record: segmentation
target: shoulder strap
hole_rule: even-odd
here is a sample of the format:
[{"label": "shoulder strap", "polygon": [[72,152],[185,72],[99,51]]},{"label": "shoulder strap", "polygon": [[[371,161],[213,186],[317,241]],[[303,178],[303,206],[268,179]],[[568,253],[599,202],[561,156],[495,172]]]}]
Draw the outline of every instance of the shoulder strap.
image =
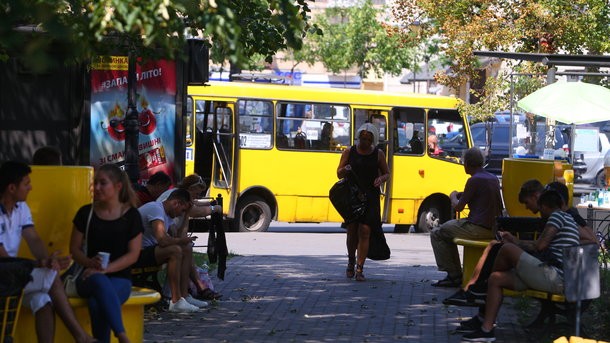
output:
[{"label": "shoulder strap", "polygon": [[87,255],[87,243],[88,233],[93,212],[93,204],[92,202],[91,207],[88,217],[86,227],[84,239],[83,248],[85,255]]}]

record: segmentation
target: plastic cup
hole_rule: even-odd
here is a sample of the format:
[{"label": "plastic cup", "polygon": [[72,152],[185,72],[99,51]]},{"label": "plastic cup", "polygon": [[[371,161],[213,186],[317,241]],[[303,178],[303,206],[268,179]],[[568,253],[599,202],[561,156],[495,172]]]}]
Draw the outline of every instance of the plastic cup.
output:
[{"label": "plastic cup", "polygon": [[110,253],[106,252],[98,252],[98,256],[101,257],[101,265],[102,269],[106,269],[109,263]]}]

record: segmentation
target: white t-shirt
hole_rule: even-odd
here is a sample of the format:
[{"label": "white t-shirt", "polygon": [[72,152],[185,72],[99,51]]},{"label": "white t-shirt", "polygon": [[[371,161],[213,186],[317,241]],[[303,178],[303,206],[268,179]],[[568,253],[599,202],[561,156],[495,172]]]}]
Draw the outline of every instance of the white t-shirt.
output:
[{"label": "white t-shirt", "polygon": [[25,202],[17,202],[10,216],[2,205],[0,205],[0,244],[3,245],[9,256],[13,257],[17,256],[21,240],[23,228],[35,229],[31,213],[29,208]]},{"label": "white t-shirt", "polygon": [[173,223],[173,219],[165,212],[162,202],[153,201],[145,204],[141,206],[138,210],[141,216],[144,229],[142,240],[142,248],[157,245],[158,243],[153,233],[152,222],[156,220],[160,220],[164,223],[165,229],[166,234]]},{"label": "white t-shirt", "polygon": [[166,200],[172,192],[176,190],[176,188],[172,188],[168,189],[159,196],[156,200],[156,202],[162,202]]}]

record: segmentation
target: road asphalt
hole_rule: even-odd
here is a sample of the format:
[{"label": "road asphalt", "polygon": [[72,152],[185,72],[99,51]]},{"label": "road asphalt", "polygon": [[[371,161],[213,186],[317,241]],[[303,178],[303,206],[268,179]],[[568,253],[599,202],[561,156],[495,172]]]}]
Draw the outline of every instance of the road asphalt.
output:
[{"label": "road asphalt", "polygon": [[[367,261],[364,270],[367,280],[360,283],[345,277],[346,256],[345,245],[345,233],[313,233],[267,232],[263,233],[227,233],[228,250],[236,255],[229,260],[224,282],[213,277],[215,289],[225,296],[196,314],[176,314],[148,309],[145,320],[145,342],[434,342],[460,342],[462,335],[454,332],[460,320],[468,319],[476,313],[477,308],[442,305],[442,300],[457,290],[430,286],[434,280],[444,277],[436,268],[428,234],[385,234],[392,253],[391,259],[386,261]],[[500,313],[496,330],[497,342],[523,342],[529,340],[521,325],[522,320],[514,304],[516,300],[506,298]],[[204,245],[208,235],[201,233],[197,243]],[[205,248],[195,249],[204,252]]]}]

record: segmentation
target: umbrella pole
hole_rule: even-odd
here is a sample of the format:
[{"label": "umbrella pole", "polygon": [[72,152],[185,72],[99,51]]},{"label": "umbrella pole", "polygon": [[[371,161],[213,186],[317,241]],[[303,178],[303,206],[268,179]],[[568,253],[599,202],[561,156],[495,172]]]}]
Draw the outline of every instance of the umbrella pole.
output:
[{"label": "umbrella pole", "polygon": [[575,158],[574,160],[575,154],[574,150],[575,144],[575,138],[576,140],[575,133],[575,125],[573,122],[571,125],[571,130],[569,151],[569,155],[570,159],[569,161],[572,165],[573,168],[575,160]]}]

